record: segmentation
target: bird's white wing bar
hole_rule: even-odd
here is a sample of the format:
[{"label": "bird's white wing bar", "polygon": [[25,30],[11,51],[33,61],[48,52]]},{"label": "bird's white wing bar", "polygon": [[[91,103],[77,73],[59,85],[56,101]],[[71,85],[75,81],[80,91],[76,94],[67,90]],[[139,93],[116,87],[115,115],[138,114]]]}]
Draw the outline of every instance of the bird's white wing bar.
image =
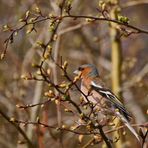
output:
[{"label": "bird's white wing bar", "polygon": [[99,88],[100,88],[99,91],[101,93],[105,94],[107,97],[111,96],[115,98],[116,98],[115,95],[114,96],[111,92],[107,90],[103,90],[103,87],[100,85],[98,85],[93,81],[91,82],[92,86]]},{"label": "bird's white wing bar", "polygon": [[97,85],[94,81],[91,81],[91,85],[98,88],[104,88],[100,85]]},{"label": "bird's white wing bar", "polygon": [[92,80],[91,84],[93,87],[98,88],[97,90],[101,93],[105,95],[106,95],[107,98],[114,99],[117,101],[118,101],[118,103],[122,104],[115,95],[111,92],[110,91],[109,89],[104,88],[100,85],[98,85],[93,81]]},{"label": "bird's white wing bar", "polygon": [[107,97],[111,96],[115,98],[115,97],[111,92],[104,90],[100,90],[100,92],[106,94]]},{"label": "bird's white wing bar", "polygon": [[100,90],[101,93],[103,93],[109,98],[115,99],[117,101],[121,104],[121,103],[116,96],[109,91],[104,90]]}]

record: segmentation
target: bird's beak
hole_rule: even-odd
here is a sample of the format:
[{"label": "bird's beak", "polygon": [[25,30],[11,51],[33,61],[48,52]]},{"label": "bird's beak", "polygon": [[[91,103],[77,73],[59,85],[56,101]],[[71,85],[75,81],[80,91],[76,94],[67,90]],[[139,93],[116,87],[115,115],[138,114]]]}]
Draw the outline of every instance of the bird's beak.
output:
[{"label": "bird's beak", "polygon": [[75,70],[73,73],[77,75],[79,75],[80,71],[79,70]]}]

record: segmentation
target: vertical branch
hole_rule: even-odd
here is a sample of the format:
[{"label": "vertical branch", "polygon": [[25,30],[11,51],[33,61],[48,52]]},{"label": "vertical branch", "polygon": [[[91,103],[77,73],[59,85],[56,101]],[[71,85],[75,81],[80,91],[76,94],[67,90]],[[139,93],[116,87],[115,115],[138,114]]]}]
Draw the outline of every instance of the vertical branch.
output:
[{"label": "vertical branch", "polygon": [[[62,121],[61,106],[59,101],[56,106],[57,110],[57,117],[58,127],[61,127],[62,125]],[[60,40],[60,36],[59,36],[55,44],[54,57],[53,57],[56,63],[58,63],[59,50]],[[54,84],[58,84],[58,70],[56,65],[55,64],[52,70],[53,70],[53,78]],[[60,131],[60,135],[59,140],[60,147],[63,147],[62,136],[62,131]],[[58,95],[59,93],[55,88],[55,94]]]},{"label": "vertical branch", "polygon": [[[59,50],[60,36],[59,36],[55,44],[55,48],[53,57],[56,63],[58,63]],[[58,70],[56,65],[54,63],[53,69],[52,67],[53,73],[53,80],[54,84],[58,84]],[[59,109],[59,104],[57,104],[57,109],[58,123],[59,127],[61,123],[61,118],[60,120],[61,116],[60,118],[61,114],[60,116],[61,113],[59,111],[60,107]],[[55,94],[58,95],[57,89],[56,91],[55,89]]]},{"label": "vertical branch", "polygon": [[[110,30],[111,46],[112,52],[111,56],[112,62],[112,88],[114,93],[120,98],[121,98],[121,90],[120,92],[121,84],[121,72],[122,56],[122,52],[121,41],[119,37],[119,33],[117,29],[117,24],[113,23],[111,23]],[[119,0],[112,0],[112,4],[114,5],[111,11],[110,10],[110,15],[112,19],[117,19],[118,11],[117,13],[119,6]],[[115,147],[116,147],[120,148],[122,145],[122,138],[120,135],[120,139],[116,142],[118,143],[115,143]],[[119,118],[118,120],[117,118],[114,122],[116,126],[120,124]],[[113,137],[119,137],[118,131],[116,133],[115,131]]]},{"label": "vertical branch", "polygon": [[[55,62],[58,63],[59,50],[60,40],[60,36],[59,36],[55,44],[54,57]],[[53,78],[54,84],[58,84],[58,72],[57,67],[58,66],[54,65],[53,70],[53,75],[54,77]],[[61,117],[60,106],[61,105],[57,104],[57,111],[58,121],[58,125],[61,126]],[[55,89],[55,94],[58,95],[58,93]]]},{"label": "vertical branch", "polygon": [[[43,83],[44,82],[38,81],[36,83],[34,94],[33,100],[32,104],[36,104],[36,103],[40,102],[41,98]],[[35,106],[37,107],[31,108],[30,113],[30,119],[31,121],[35,121],[37,117],[37,112],[39,108],[39,106]],[[33,135],[33,127],[32,126],[28,126],[27,131],[26,131],[29,138],[30,139],[32,139]]]},{"label": "vertical branch", "polygon": [[[38,142],[39,148],[45,148],[44,140],[45,134],[46,130],[47,131],[45,127],[41,126],[38,126],[38,130],[37,128],[38,132],[38,135],[39,133],[38,138]],[[43,114],[42,112],[41,122],[47,124],[48,124],[48,107],[47,103],[44,107]]]},{"label": "vertical branch", "polygon": [[[59,50],[60,42],[60,35],[59,35],[55,44],[55,48],[53,57],[56,63],[58,63]],[[58,102],[56,108],[57,106],[57,118],[58,126],[61,127],[62,125],[62,120],[61,109],[60,102]],[[54,84],[58,84],[58,74],[57,67],[58,66],[54,65],[53,70],[53,76],[54,76],[53,78]],[[59,6],[60,10],[60,14],[58,15],[62,16],[63,14],[63,12],[66,0],[63,0]],[[62,131],[60,131],[59,143],[59,147],[63,148],[61,147],[63,147],[63,143],[62,139],[63,135],[62,136]],[[58,92],[57,92],[56,88],[55,90],[55,94],[57,95],[60,93]],[[60,25],[60,22],[59,23]]]}]

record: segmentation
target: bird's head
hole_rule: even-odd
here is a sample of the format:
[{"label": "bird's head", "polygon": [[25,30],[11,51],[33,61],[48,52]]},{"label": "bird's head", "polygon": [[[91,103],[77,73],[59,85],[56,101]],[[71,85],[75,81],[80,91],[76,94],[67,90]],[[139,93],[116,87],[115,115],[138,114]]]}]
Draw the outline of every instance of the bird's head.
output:
[{"label": "bird's head", "polygon": [[85,65],[80,65],[82,66],[78,67],[78,69],[74,71],[74,74],[80,75],[82,79],[85,78],[94,78],[99,76],[99,73],[96,67],[92,64],[83,64]]}]

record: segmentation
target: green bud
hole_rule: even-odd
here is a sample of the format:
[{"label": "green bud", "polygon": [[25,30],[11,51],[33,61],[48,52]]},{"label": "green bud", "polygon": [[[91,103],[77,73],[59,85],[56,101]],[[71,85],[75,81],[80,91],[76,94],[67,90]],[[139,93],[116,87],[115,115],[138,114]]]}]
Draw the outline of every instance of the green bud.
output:
[{"label": "green bud", "polygon": [[118,20],[123,23],[128,24],[129,23],[129,19],[125,16],[118,15]]}]

